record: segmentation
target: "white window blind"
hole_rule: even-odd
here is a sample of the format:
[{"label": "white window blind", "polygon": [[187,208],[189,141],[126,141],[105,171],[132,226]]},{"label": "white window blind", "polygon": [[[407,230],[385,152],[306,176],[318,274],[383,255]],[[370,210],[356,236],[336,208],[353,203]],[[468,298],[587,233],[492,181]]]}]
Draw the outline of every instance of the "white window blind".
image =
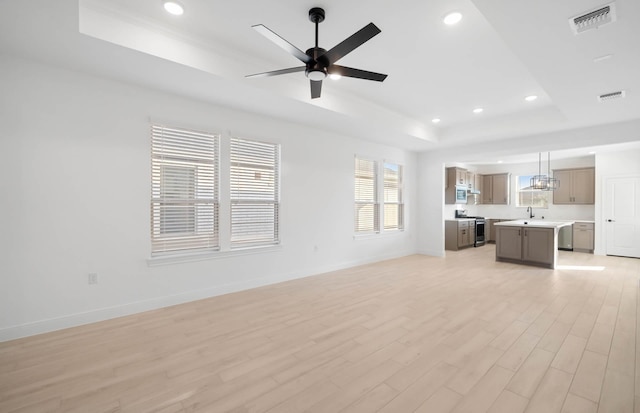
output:
[{"label": "white window blind", "polygon": [[389,163],[384,163],[383,174],[383,193],[384,197],[383,216],[383,229],[389,230],[403,229],[404,221],[403,223],[404,206],[402,197],[403,195],[403,178],[402,173],[403,169],[401,165]]},{"label": "white window blind", "polygon": [[239,138],[231,138],[231,145],[230,161],[231,169],[230,173],[231,199],[231,247],[236,248],[277,244],[279,240],[279,193],[280,147],[276,144],[253,141]]},{"label": "white window blind", "polygon": [[378,167],[376,161],[355,157],[355,233],[364,233],[379,232],[379,211],[377,183]]},{"label": "white window blind", "polygon": [[218,197],[218,173],[219,135],[152,125],[151,131],[152,145],[151,237],[152,243],[152,255],[205,250],[215,250],[219,248],[218,213],[219,202]]}]

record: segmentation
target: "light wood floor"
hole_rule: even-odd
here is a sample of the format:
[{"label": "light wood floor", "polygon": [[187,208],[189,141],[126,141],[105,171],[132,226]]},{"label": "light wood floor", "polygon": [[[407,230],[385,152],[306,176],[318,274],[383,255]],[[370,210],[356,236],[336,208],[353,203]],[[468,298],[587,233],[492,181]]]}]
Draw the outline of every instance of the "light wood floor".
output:
[{"label": "light wood floor", "polygon": [[623,413],[640,411],[640,356],[637,300],[640,275],[640,260],[562,252],[559,265],[576,265],[576,269],[549,270],[494,262],[494,245],[479,248],[447,253],[447,258],[411,256],[186,304],[160,310],[0,344],[0,412],[8,412],[298,412],[464,412]]}]

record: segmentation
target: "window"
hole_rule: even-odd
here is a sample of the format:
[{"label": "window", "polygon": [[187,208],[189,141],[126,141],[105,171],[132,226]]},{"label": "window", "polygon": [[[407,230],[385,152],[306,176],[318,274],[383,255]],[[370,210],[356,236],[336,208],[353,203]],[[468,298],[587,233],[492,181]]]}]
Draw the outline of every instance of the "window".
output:
[{"label": "window", "polygon": [[379,211],[377,182],[378,178],[378,163],[375,161],[355,157],[355,233],[366,233],[379,232]]},{"label": "window", "polygon": [[516,206],[521,207],[548,208],[549,200],[549,191],[539,190],[541,189],[535,189],[530,186],[531,179],[534,175],[526,175],[524,176],[517,176],[517,183],[516,190],[517,194],[516,201]]},{"label": "window", "polygon": [[392,230],[403,229],[403,214],[402,191],[402,166],[400,165],[385,162],[383,170],[383,185],[384,195],[383,218],[383,226],[384,230]]},{"label": "window", "polygon": [[279,243],[279,179],[280,147],[276,144],[266,143],[237,138],[231,138],[230,172],[231,202],[231,248],[270,245]]},{"label": "window", "polygon": [[152,255],[174,252],[181,252],[199,250],[216,250],[219,246],[218,221],[218,158],[219,136],[207,133],[163,127],[152,125],[151,135],[152,139],[151,231]]}]

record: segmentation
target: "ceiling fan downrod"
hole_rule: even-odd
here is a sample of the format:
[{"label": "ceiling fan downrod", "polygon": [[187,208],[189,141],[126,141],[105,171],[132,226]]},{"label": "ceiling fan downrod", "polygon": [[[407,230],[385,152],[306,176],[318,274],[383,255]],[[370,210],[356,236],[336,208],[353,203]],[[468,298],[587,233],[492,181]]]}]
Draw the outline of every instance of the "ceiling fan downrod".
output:
[{"label": "ceiling fan downrod", "polygon": [[319,35],[319,31],[318,27],[319,23],[323,22],[325,18],[325,12],[323,8],[316,7],[309,10],[309,20],[315,24],[315,48],[319,48],[319,40],[318,42]]},{"label": "ceiling fan downrod", "polygon": [[[321,57],[326,53],[326,50],[319,47],[319,25],[325,18],[325,12],[323,8],[315,7],[309,10],[309,20],[315,24],[315,47],[306,51],[306,54],[312,58],[312,61],[307,63],[307,66],[305,71],[306,77],[315,82],[321,81],[327,77],[327,68],[330,63]],[[319,87],[318,83],[315,87]]]}]

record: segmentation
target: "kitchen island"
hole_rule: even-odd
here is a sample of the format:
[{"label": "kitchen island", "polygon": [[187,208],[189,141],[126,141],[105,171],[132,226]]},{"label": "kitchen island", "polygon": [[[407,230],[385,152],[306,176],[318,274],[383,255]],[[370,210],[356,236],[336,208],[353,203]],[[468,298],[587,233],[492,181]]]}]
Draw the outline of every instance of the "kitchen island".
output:
[{"label": "kitchen island", "polygon": [[496,235],[496,261],[501,261],[527,265],[532,265],[555,269],[557,264],[558,250],[558,237],[559,229],[573,224],[573,221],[518,220],[495,223]]}]

